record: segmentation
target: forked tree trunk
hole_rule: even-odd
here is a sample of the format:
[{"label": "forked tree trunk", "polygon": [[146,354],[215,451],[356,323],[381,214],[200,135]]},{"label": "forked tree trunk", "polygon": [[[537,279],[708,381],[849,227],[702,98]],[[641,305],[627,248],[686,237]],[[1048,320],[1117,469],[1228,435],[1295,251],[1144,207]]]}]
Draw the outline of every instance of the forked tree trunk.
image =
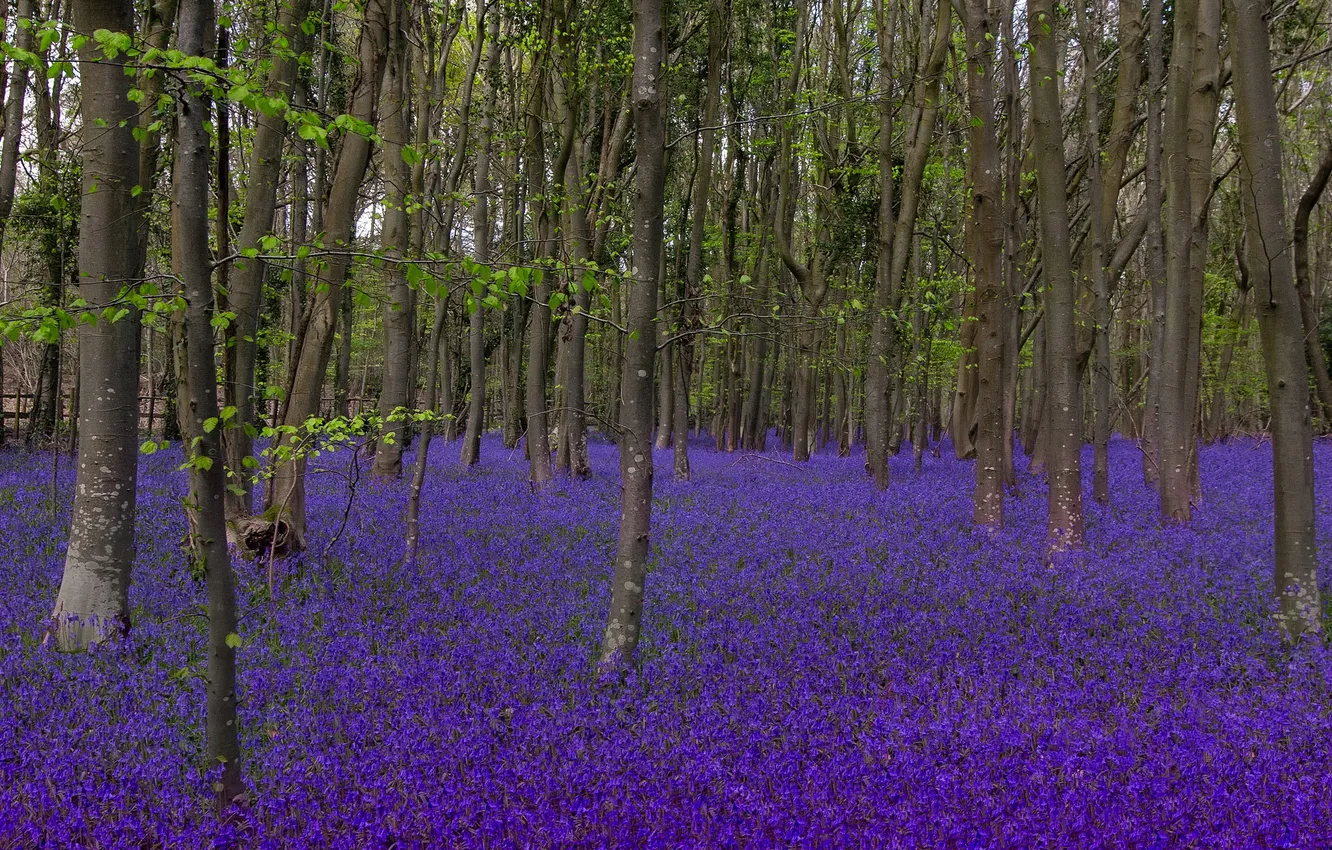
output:
[{"label": "forked tree trunk", "polygon": [[1332,427],[1332,382],[1322,347],[1319,331],[1319,317],[1314,303],[1309,264],[1308,229],[1310,216],[1332,175],[1332,143],[1323,150],[1319,166],[1297,206],[1292,232],[1292,247],[1294,255],[1295,280],[1300,300],[1301,314],[1307,359],[1315,380],[1315,391],[1320,407],[1324,431]]},{"label": "forked tree trunk", "polygon": [[[69,542],[52,624],[58,649],[78,652],[129,628],[128,588],[135,547],[137,461],[139,314],[134,308],[116,322],[107,321],[101,311],[116,302],[124,282],[136,275],[138,229],[132,190],[138,183],[138,149],[132,133],[138,107],[128,99],[134,78],[124,75],[124,57],[104,57],[100,44],[90,38],[78,48],[81,87],[82,153],[83,162],[79,252],[80,290],[97,322],[79,325],[81,385],[78,465]],[[130,0],[75,0],[74,25],[79,32],[134,33],[134,7]]]},{"label": "forked tree trunk", "polygon": [[1270,52],[1266,3],[1261,0],[1230,0],[1228,6],[1238,131],[1246,191],[1242,192],[1249,226],[1249,268],[1253,279],[1271,408],[1275,528],[1274,580],[1278,604],[1277,622],[1285,638],[1292,640],[1320,630],[1321,607],[1317,577],[1312,432],[1310,420],[1308,377],[1299,302],[1291,264],[1286,253],[1287,238],[1280,135],[1282,123],[1277,111]]},{"label": "forked tree trunk", "polygon": [[[921,39],[919,62],[921,72],[914,88],[915,103],[908,135],[908,146],[898,191],[900,201],[897,216],[893,216],[892,98],[880,99],[878,153],[881,185],[874,313],[867,361],[865,414],[867,462],[877,487],[886,488],[889,482],[887,459],[900,446],[900,433],[891,433],[898,426],[896,412],[904,407],[889,383],[901,374],[896,338],[903,297],[901,285],[915,245],[915,228],[921,195],[921,187],[939,111],[941,82],[950,43],[952,6],[945,1],[936,5],[932,40]],[[876,25],[879,31],[879,84],[887,88],[893,76],[891,51],[896,35],[894,29],[895,7],[882,0],[876,4]]]}]

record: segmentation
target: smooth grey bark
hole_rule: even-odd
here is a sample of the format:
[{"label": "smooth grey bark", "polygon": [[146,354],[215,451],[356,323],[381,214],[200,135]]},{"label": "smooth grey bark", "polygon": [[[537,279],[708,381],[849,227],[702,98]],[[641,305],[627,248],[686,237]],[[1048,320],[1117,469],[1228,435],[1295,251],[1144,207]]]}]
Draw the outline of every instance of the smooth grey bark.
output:
[{"label": "smooth grey bark", "polygon": [[[83,165],[79,255],[80,290],[97,322],[79,325],[80,369],[79,451],[70,536],[62,579],[52,618],[56,645],[62,651],[82,651],[129,628],[128,588],[135,551],[138,403],[139,314],[131,305],[120,321],[110,322],[100,316],[136,273],[138,231],[131,189],[138,184],[138,149],[132,133],[138,108],[128,98],[133,78],[124,74],[123,57],[109,60],[91,38],[77,50],[82,93],[80,109]],[[134,35],[134,8],[130,0],[75,0],[73,7],[75,28],[82,33],[101,29]]]},{"label": "smooth grey bark", "polygon": [[625,346],[624,395],[621,420],[620,461],[622,480],[622,507],[609,609],[600,651],[600,662],[603,668],[629,664],[639,641],[647,570],[653,486],[652,428],[652,382],[656,343],[654,330],[664,215],[666,99],[663,95],[665,52],[662,0],[633,0],[634,62],[631,97],[636,133],[636,195],[633,206],[633,278],[627,320],[630,333]]},{"label": "smooth grey bark", "polygon": [[1054,11],[1050,0],[1037,0],[1029,4],[1029,39],[1032,44],[1030,77],[1043,273],[1045,284],[1045,366],[1047,377],[1045,430],[1048,441],[1049,498],[1047,544],[1051,551],[1081,547],[1083,539],[1083,525],[1080,454],[1082,433],[1081,387],[1076,360],[1076,289],[1072,274],[1061,113]]},{"label": "smooth grey bark", "polygon": [[[237,624],[232,569],[228,550],[225,508],[226,477],[220,427],[208,428],[205,423],[219,416],[212,320],[213,310],[212,260],[209,244],[209,101],[201,91],[189,86],[178,98],[173,184],[173,264],[183,283],[188,395],[186,400],[194,438],[189,449],[193,546],[204,568],[208,616],[207,745],[209,766],[220,765],[215,787],[221,811],[243,794],[236,694],[235,648],[231,645]],[[215,29],[213,0],[182,0],[177,48],[186,56],[204,56],[206,41]]]},{"label": "smooth grey bark", "polygon": [[1317,574],[1312,433],[1303,329],[1286,228],[1280,118],[1277,111],[1268,33],[1267,4],[1261,0],[1230,0],[1227,4],[1240,151],[1244,168],[1242,197],[1249,225],[1248,264],[1253,280],[1271,409],[1275,538],[1274,577],[1278,608],[1276,619],[1284,638],[1291,640],[1320,631],[1321,606]]}]

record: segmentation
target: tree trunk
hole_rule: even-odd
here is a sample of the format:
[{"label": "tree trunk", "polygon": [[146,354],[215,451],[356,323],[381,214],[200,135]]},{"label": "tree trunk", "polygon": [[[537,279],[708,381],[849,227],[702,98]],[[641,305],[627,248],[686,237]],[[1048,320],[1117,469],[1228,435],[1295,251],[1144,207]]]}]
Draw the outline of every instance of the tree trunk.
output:
[{"label": "tree trunk", "polygon": [[692,212],[689,249],[685,268],[681,335],[674,345],[678,358],[677,371],[681,381],[682,397],[675,400],[676,412],[674,419],[674,475],[677,480],[688,481],[691,477],[687,433],[688,425],[687,404],[690,393],[690,368],[695,361],[697,334],[702,325],[703,282],[702,277],[704,239],[713,168],[715,135],[721,88],[721,65],[729,16],[723,0],[708,0],[708,40],[706,72],[706,86],[695,180],[693,186]]},{"label": "tree trunk", "polygon": [[[136,274],[138,229],[131,190],[138,184],[138,153],[132,130],[138,108],[128,98],[134,79],[124,74],[123,57],[104,57],[100,44],[90,39],[79,47],[83,165],[79,252],[80,290],[97,322],[78,325],[81,376],[79,455],[70,534],[62,580],[52,616],[56,645],[62,651],[82,651],[129,628],[128,588],[135,551],[136,484],[137,477],[139,313],[132,305],[118,321],[107,321],[101,312],[117,301],[122,285]],[[74,25],[79,32],[110,31],[134,35],[134,8],[130,0],[74,0]]]},{"label": "tree trunk", "polygon": [[[675,410],[675,392],[673,344],[666,341],[670,331],[664,325],[653,333],[660,336],[659,344],[661,348],[660,367],[660,377],[656,402],[656,448],[663,449],[670,447],[672,443],[673,425]],[[664,284],[665,279],[664,266],[664,252],[662,252],[658,277],[659,285],[656,304],[658,310],[664,312],[665,299]]]},{"label": "tree trunk", "polygon": [[[265,270],[261,242],[272,230],[288,121],[280,110],[271,115],[261,109],[256,112],[254,137],[246,175],[245,207],[236,249],[243,254],[231,270],[228,308],[236,316],[228,328],[224,360],[225,377],[224,394],[225,404],[236,407],[236,428],[228,428],[223,435],[227,467],[237,475],[236,483],[244,492],[230,491],[226,498],[228,520],[252,514],[252,484],[242,461],[253,454],[253,438],[248,428],[260,428],[254,400],[265,395],[256,385],[256,339],[262,302]],[[301,26],[307,16],[309,0],[294,0],[280,4],[277,24],[278,30],[294,49],[273,52],[264,96],[290,99],[298,63],[295,46],[301,39]]]},{"label": "tree trunk", "polygon": [[[1105,247],[1112,229],[1122,163],[1115,162],[1104,185],[1102,179],[1102,152],[1100,143],[1099,104],[1096,82],[1097,56],[1090,13],[1080,4],[1075,9],[1081,44],[1085,111],[1085,150],[1088,163],[1089,207],[1088,249],[1084,257],[1094,303],[1092,328],[1091,375],[1093,410],[1093,499],[1101,505],[1109,502],[1109,470],[1108,451],[1112,370],[1109,340],[1111,313],[1105,266]],[[1136,75],[1137,62],[1121,62],[1121,87],[1126,74]],[[1122,29],[1141,19],[1135,10],[1120,9],[1133,12],[1128,19],[1121,18]],[[1127,153],[1127,144],[1122,142],[1122,129],[1116,141],[1122,144],[1114,153]],[[1124,95],[1131,100],[1134,92],[1130,87]],[[1116,117],[1120,118],[1120,103],[1116,101]],[[1111,183],[1116,191],[1108,191]],[[1126,49],[1135,43],[1129,40]]]},{"label": "tree trunk", "polygon": [[1033,45],[1030,69],[1034,146],[1040,221],[1043,276],[1046,284],[1045,333],[1047,383],[1045,429],[1048,437],[1049,495],[1047,542],[1051,551],[1081,547],[1083,538],[1081,478],[1082,405],[1080,380],[1076,360],[1076,287],[1072,276],[1058,66],[1054,33],[1056,22],[1050,0],[1039,0],[1029,5],[1029,38]]},{"label": "tree trunk", "polygon": [[1284,637],[1291,641],[1320,630],[1321,607],[1317,577],[1317,550],[1315,536],[1314,471],[1307,370],[1298,295],[1291,264],[1286,255],[1287,237],[1280,137],[1281,120],[1277,112],[1269,43],[1266,3],[1261,0],[1229,0],[1230,38],[1240,151],[1244,167],[1242,192],[1249,224],[1248,263],[1253,279],[1271,408],[1275,528],[1274,578],[1279,608],[1276,619]]},{"label": "tree trunk", "polygon": [[[421,493],[423,489],[428,465],[428,452],[434,429],[433,422],[428,419],[421,423],[421,429],[416,448],[416,454],[405,517],[406,537],[404,563],[410,565],[415,563],[420,539],[419,517]],[[433,415],[437,404],[440,367],[440,349],[441,337],[446,324],[447,308],[447,297],[440,297],[436,305],[428,344],[429,354],[424,411]]]},{"label": "tree trunk", "polygon": [[[221,765],[216,786],[220,811],[245,792],[241,777],[239,732],[235,687],[235,634],[237,626],[232,569],[228,550],[225,511],[226,472],[223,462],[212,325],[213,297],[209,243],[209,134],[206,124],[210,116],[208,99],[201,91],[187,91],[177,101],[177,141],[174,161],[173,266],[181,277],[186,304],[184,320],[188,371],[188,405],[192,431],[198,436],[187,451],[191,479],[193,547],[204,569],[208,615],[207,740],[209,765]],[[213,0],[183,0],[177,48],[186,56],[201,56],[215,25]]]},{"label": "tree trunk", "polygon": [[378,408],[383,425],[376,447],[373,472],[379,476],[398,477],[401,473],[401,459],[407,431],[404,413],[414,400],[409,394],[412,337],[416,323],[416,292],[409,284],[401,259],[408,242],[408,223],[407,206],[411,196],[410,172],[402,153],[408,141],[407,110],[410,102],[407,34],[400,25],[390,35],[390,51],[384,88],[387,94],[382,118],[384,145],[382,165],[387,193],[381,243],[386,262],[385,267],[388,299],[383,308],[384,360]]},{"label": "tree trunk", "polygon": [[[319,271],[309,321],[301,341],[282,425],[295,429],[302,428],[307,419],[317,413],[332,346],[336,322],[344,299],[344,285],[350,263],[348,254],[332,253]],[[373,148],[370,138],[348,131],[341,140],[324,215],[325,244],[333,251],[344,251],[351,245],[359,192]],[[373,125],[376,119],[387,50],[390,4],[397,0],[368,0],[358,41],[356,78],[351,90],[348,112],[354,119]],[[279,444],[288,455],[278,463],[273,480],[273,505],[291,527],[294,548],[303,548],[305,535],[304,457],[289,455],[297,447],[294,433],[289,433]]]},{"label": "tree trunk", "polygon": [[664,78],[665,51],[662,0],[633,0],[634,62],[632,96],[636,133],[636,197],[634,201],[633,253],[635,282],[630,298],[626,352],[620,461],[622,478],[622,508],[610,605],[599,657],[602,667],[627,664],[633,657],[639,638],[647,572],[653,480],[651,397],[655,340],[654,326],[664,215],[665,106],[661,88]]},{"label": "tree trunk", "polygon": [[1200,5],[1211,0],[1179,0],[1175,7],[1174,38],[1167,84],[1164,135],[1164,163],[1166,171],[1166,235],[1167,241],[1165,326],[1159,367],[1158,424],[1161,511],[1163,519],[1186,522],[1190,517],[1191,488],[1189,480],[1193,408],[1188,406],[1190,373],[1191,262],[1193,247],[1193,214],[1188,157],[1189,96],[1194,84],[1194,66]]},{"label": "tree trunk", "polygon": [[966,0],[967,88],[970,115],[970,154],[971,214],[967,222],[975,281],[977,370],[978,376],[974,519],[977,525],[997,528],[1003,525],[1003,442],[1012,438],[1004,433],[1004,337],[1007,323],[1003,285],[1003,248],[1001,176],[994,89],[996,36],[986,0]]},{"label": "tree trunk", "polygon": [[[476,161],[474,168],[473,251],[476,264],[487,281],[490,256],[491,226],[489,204],[491,191],[490,166],[498,91],[497,71],[499,56],[499,16],[491,9],[490,20],[486,22],[488,53],[484,75],[487,93]],[[467,421],[461,453],[461,462],[465,467],[474,465],[480,461],[480,438],[483,427],[486,387],[486,363],[484,343],[485,308],[481,301],[485,295],[485,282],[474,281],[466,301],[469,317],[469,359],[470,385]],[[529,445],[532,436],[529,418]],[[529,401],[529,417],[533,412]]]},{"label": "tree trunk", "polygon": [[1144,212],[1148,219],[1145,250],[1145,265],[1150,295],[1149,317],[1150,351],[1147,369],[1148,383],[1142,430],[1143,482],[1148,486],[1158,486],[1160,465],[1159,436],[1159,417],[1165,341],[1166,273],[1161,215],[1162,197],[1162,115],[1161,87],[1164,74],[1163,45],[1163,0],[1148,0],[1148,106],[1146,135]]},{"label": "tree trunk", "polygon": [[1315,391],[1321,411],[1324,431],[1332,427],[1332,382],[1320,340],[1318,312],[1314,303],[1309,265],[1308,228],[1310,216],[1332,175],[1332,143],[1324,148],[1318,168],[1297,206],[1292,233],[1292,247],[1294,255],[1295,282],[1299,294],[1302,324],[1308,362],[1315,379]]},{"label": "tree trunk", "polygon": [[[18,157],[24,122],[24,106],[28,83],[29,70],[28,65],[20,61],[14,61],[4,108],[3,138],[0,142],[0,248],[3,244],[4,234],[13,205],[16,187]],[[16,24],[13,45],[19,51],[32,52],[34,35],[36,28],[34,18],[36,14],[35,0],[19,0],[16,12]],[[34,24],[27,26],[18,25],[24,21]]]}]

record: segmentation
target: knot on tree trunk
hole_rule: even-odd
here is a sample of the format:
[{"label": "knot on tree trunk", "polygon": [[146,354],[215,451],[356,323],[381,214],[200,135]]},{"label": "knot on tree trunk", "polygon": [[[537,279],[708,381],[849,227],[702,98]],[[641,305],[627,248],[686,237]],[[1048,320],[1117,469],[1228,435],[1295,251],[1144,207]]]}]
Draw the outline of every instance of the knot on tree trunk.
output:
[{"label": "knot on tree trunk", "polygon": [[244,517],[234,521],[231,525],[233,541],[244,558],[254,560],[263,557],[285,558],[298,553],[304,549],[304,543],[294,528],[287,520],[280,518],[275,520],[262,517]]}]

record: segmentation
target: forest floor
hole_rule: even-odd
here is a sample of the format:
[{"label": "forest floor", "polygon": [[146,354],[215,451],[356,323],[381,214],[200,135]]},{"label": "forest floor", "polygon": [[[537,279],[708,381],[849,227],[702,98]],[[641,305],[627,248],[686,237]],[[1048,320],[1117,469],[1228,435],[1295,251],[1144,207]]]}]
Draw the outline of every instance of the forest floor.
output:
[{"label": "forest floor", "polygon": [[[414,847],[427,846],[1320,847],[1332,845],[1332,652],[1325,643],[1284,650],[1270,621],[1271,444],[1243,440],[1203,450],[1204,500],[1191,527],[1162,529],[1134,445],[1112,445],[1112,507],[1087,506],[1087,550],[1048,567],[1043,558],[1045,487],[1025,475],[1001,533],[970,527],[972,465],[928,456],[916,475],[908,451],[893,460],[893,488],[877,494],[863,473],[863,455],[788,466],[783,455],[718,454],[702,442],[692,451],[695,483],[675,484],[661,452],[640,670],[619,686],[597,681],[592,658],[605,613],[619,499],[615,448],[593,445],[594,479],[531,493],[523,456],[488,436],[479,469],[459,469],[457,444],[436,443],[423,508],[421,559],[400,567],[407,483],[359,479],[344,532],[325,553],[347,509],[347,452],[326,457],[311,478],[311,552],[268,573],[267,565],[239,564],[242,647],[237,656],[249,805],[228,824],[214,821],[202,763],[204,596],[181,549],[183,472],[163,453],[141,461],[139,547],[131,597],[135,622],[130,641],[87,657],[60,657],[39,644],[61,572],[74,476],[62,457],[57,516],[50,514],[50,454],[0,452],[0,847]],[[1318,446],[1320,561],[1332,563],[1332,445]]]}]

